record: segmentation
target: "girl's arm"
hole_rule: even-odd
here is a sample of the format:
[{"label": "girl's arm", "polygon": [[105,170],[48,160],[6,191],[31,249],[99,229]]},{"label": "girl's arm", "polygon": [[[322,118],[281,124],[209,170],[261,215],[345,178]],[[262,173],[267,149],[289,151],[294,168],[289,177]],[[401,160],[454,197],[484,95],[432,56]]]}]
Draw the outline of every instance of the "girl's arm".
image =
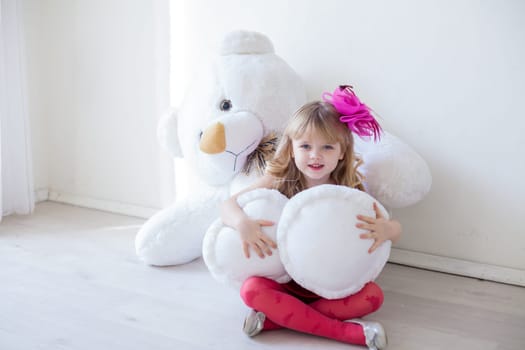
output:
[{"label": "girl's arm", "polygon": [[401,224],[396,220],[388,219],[384,218],[375,202],[374,202],[373,206],[376,216],[376,218],[360,215],[356,218],[362,222],[356,223],[356,227],[370,231],[367,233],[360,234],[360,238],[365,239],[374,239],[374,242],[368,252],[371,253],[385,241],[390,239],[394,244],[400,238],[402,230]]},{"label": "girl's arm", "polygon": [[267,220],[253,220],[247,216],[237,202],[237,198],[242,194],[258,188],[272,188],[274,180],[270,175],[265,175],[253,184],[245,189],[234,195],[222,203],[220,210],[221,219],[225,225],[232,227],[239,232],[243,243],[243,248],[244,254],[248,259],[250,256],[250,248],[260,257],[264,259],[265,255],[272,255],[271,247],[275,249],[277,245],[272,239],[262,232],[261,226],[270,226],[275,223]]}]

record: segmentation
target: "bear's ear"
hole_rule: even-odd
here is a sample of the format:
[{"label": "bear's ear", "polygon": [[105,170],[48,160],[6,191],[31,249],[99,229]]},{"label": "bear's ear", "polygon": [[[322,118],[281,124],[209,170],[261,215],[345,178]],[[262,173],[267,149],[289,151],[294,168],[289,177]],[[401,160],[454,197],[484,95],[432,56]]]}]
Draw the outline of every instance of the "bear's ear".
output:
[{"label": "bear's ear", "polygon": [[239,30],[228,33],[223,40],[220,50],[220,55],[243,54],[263,54],[274,53],[274,48],[269,38],[262,34],[257,32]]},{"label": "bear's ear", "polygon": [[182,157],[182,153],[178,138],[178,127],[177,118],[178,114],[175,109],[171,109],[164,114],[159,121],[157,128],[157,137],[161,146],[167,150],[174,157]]}]

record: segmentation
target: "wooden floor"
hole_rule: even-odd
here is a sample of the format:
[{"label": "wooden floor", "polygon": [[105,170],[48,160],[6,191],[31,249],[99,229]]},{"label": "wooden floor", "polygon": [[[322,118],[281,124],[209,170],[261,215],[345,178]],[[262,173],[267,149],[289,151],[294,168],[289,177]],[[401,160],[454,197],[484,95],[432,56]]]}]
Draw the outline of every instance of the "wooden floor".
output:
[{"label": "wooden floor", "polygon": [[[55,350],[60,349],[113,350],[258,349],[365,349],[286,330],[266,332],[254,338],[243,336],[241,326],[246,310],[236,291],[213,280],[200,259],[184,266],[162,268],[147,267],[137,260],[134,251],[134,236],[144,220],[48,202],[38,204],[34,215],[5,217],[0,224],[0,350]],[[525,288],[472,279],[388,264],[378,280],[385,292],[385,303],[379,311],[368,318],[382,321],[388,333],[391,350],[510,349],[525,350]]]}]

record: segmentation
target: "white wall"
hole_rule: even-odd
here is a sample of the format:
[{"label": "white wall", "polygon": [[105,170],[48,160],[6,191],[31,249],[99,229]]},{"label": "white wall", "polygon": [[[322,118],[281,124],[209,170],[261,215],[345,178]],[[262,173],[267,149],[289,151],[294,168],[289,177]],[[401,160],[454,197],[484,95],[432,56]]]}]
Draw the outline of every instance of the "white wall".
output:
[{"label": "white wall", "polygon": [[[24,0],[29,84],[30,113],[32,125],[36,188],[50,190],[49,198],[90,206],[101,207],[144,215],[160,208],[167,197],[161,190],[161,184],[167,181],[165,165],[156,140],[156,122],[162,109],[169,105],[168,76],[158,74],[168,64],[168,1],[112,0]],[[165,30],[164,36],[157,35],[160,30]]]},{"label": "white wall", "polygon": [[[525,30],[525,3],[518,0],[497,1],[461,0],[430,1],[402,0],[397,1],[301,0],[263,0],[251,1],[233,0],[214,1],[194,0],[185,2],[186,61],[193,72],[198,66],[199,58],[210,56],[227,30],[248,29],[263,32],[273,40],[277,52],[295,68],[306,83],[310,98],[318,98],[321,92],[333,89],[338,83],[354,84],[359,95],[384,118],[384,125],[411,145],[429,162],[433,176],[433,187],[427,198],[415,206],[394,212],[404,225],[404,237],[398,245],[397,258],[402,262],[405,252],[419,252],[427,255],[409,255],[404,261],[418,260],[419,266],[442,264],[438,257],[454,258],[477,263],[478,276],[492,278],[483,269],[497,266],[506,268],[503,272],[493,268],[492,274],[506,273],[525,284],[525,234],[520,221],[525,211],[525,164],[523,160],[525,119],[522,95],[525,90],[525,51],[523,41]],[[470,269],[470,265],[464,264],[454,270],[455,259],[448,259],[445,263],[454,273]]]}]

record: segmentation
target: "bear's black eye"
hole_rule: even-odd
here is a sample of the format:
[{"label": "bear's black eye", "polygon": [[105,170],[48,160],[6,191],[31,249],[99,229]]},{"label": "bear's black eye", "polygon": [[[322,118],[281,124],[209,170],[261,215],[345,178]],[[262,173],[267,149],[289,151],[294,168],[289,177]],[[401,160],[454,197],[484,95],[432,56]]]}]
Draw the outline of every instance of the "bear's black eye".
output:
[{"label": "bear's black eye", "polygon": [[232,108],[232,104],[230,100],[225,100],[227,99],[220,101],[220,110],[224,111],[228,111]]}]

